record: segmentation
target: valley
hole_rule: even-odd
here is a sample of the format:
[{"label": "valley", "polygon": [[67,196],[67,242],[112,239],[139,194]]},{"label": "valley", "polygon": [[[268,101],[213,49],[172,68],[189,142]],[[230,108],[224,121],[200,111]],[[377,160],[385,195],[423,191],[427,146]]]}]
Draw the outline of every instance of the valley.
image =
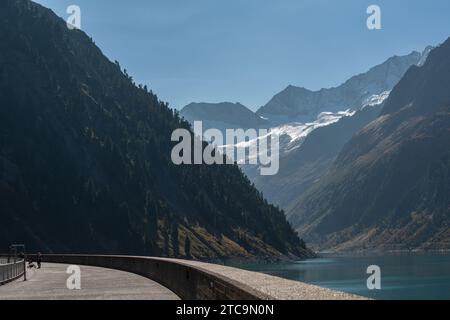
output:
[{"label": "valley", "polygon": [[[277,175],[261,176],[256,165],[240,165],[243,171],[268,200],[281,208],[302,238],[306,239],[316,250],[350,251],[372,249],[389,250],[416,249],[448,249],[448,212],[440,205],[445,203],[447,159],[445,153],[447,149],[445,95],[447,79],[435,84],[434,93],[442,87],[442,92],[434,96],[425,94],[417,99],[398,94],[403,91],[413,95],[421,90],[412,86],[416,85],[411,79],[422,70],[427,70],[429,55],[435,57],[444,50],[444,44],[437,48],[427,47],[422,54],[414,52],[406,56],[395,56],[365,73],[353,77],[339,87],[314,92],[292,86],[278,94],[265,106],[254,113],[271,124],[271,134],[277,136],[280,142],[280,169]],[[432,199],[439,199],[439,205],[428,200],[414,211],[402,197],[414,197],[410,194],[399,194],[399,188],[406,188],[409,183],[427,183],[413,188],[420,188],[415,197],[429,193]],[[443,185],[428,184],[430,172],[425,170],[444,170],[439,181]],[[415,136],[400,148],[396,143],[411,134]],[[406,106],[411,101],[423,106],[422,111]],[[360,183],[367,175],[371,180],[366,186]],[[394,105],[403,105],[404,109],[391,111]],[[442,53],[439,58],[442,64],[448,58]],[[396,152],[406,153],[402,158],[395,158]],[[434,143],[431,137],[436,134],[440,137]],[[431,109],[439,101],[441,109]],[[434,210],[435,205],[439,206],[438,212],[431,214]],[[258,140],[249,140],[247,147]],[[391,184],[390,191],[382,190]],[[196,119],[201,120],[203,115],[198,114]],[[386,130],[386,137],[382,134],[380,130]],[[240,126],[238,121],[232,126]]]}]

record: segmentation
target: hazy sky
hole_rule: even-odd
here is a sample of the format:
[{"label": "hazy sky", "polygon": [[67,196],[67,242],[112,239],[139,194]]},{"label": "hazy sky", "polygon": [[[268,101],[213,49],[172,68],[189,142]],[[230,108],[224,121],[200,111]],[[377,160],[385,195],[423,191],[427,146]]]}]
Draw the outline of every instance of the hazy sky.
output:
[{"label": "hazy sky", "polygon": [[[264,104],[275,94],[290,84],[316,89],[338,85],[352,75],[363,72],[393,55],[406,54],[414,50],[421,50],[428,45],[443,42],[450,34],[450,1],[444,0],[198,0],[37,0],[42,4],[53,9],[60,16],[67,18],[66,7],[74,3],[82,9],[82,29],[92,37],[96,43],[111,60],[119,60],[138,83],[147,84],[163,100],[167,101],[174,107],[180,108],[190,102],[202,102],[238,101],[254,109]],[[372,4],[378,4],[382,10],[382,30],[369,31],[366,26],[367,7]]]}]

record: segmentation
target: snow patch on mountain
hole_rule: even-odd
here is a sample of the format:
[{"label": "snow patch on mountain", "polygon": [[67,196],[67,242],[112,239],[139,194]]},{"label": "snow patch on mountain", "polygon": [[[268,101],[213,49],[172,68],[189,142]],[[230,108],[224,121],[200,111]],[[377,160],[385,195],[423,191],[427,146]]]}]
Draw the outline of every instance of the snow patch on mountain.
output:
[{"label": "snow patch on mountain", "polygon": [[[225,153],[227,149],[234,147],[236,151],[244,149],[245,150],[258,150],[257,154],[246,154],[246,158],[238,160],[238,164],[242,165],[247,164],[252,160],[256,159],[268,151],[266,148],[260,146],[268,146],[260,141],[264,140],[269,141],[269,135],[274,135],[278,137],[279,143],[280,157],[281,157],[300,147],[309,134],[318,128],[328,126],[337,122],[344,117],[351,117],[358,111],[352,111],[350,108],[344,111],[334,112],[324,112],[320,113],[315,121],[305,123],[295,122],[271,128],[268,134],[266,134],[259,136],[255,139],[251,139],[232,145],[223,145],[216,147],[220,150]],[[386,91],[378,95],[373,95],[366,99],[360,109],[376,106],[382,104],[389,97],[390,91]]]},{"label": "snow patch on mountain", "polygon": [[362,104],[361,110],[367,107],[371,107],[374,106],[379,105],[385,101],[389,96],[391,91],[386,91],[378,95],[373,95],[364,101],[363,106]]}]

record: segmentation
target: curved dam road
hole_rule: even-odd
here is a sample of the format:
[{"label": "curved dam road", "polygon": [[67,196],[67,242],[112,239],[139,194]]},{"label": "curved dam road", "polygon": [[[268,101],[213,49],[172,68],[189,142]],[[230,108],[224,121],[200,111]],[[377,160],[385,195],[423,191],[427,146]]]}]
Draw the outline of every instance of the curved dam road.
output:
[{"label": "curved dam road", "polygon": [[[87,300],[100,299],[128,299],[133,300],[146,299],[167,300],[180,298],[186,300],[339,300],[363,300],[367,298],[268,275],[215,264],[175,259],[129,256],[85,255],[53,255],[43,255],[43,268],[39,270],[32,269],[28,274],[29,280],[25,282],[17,280],[0,288],[0,299],[83,299]],[[68,290],[66,284],[69,276],[66,272],[68,265],[78,265],[81,269],[81,284],[82,290]]]},{"label": "curved dam road", "polygon": [[66,273],[67,269],[69,265],[63,264],[43,263],[41,269],[27,269],[27,282],[21,278],[8,284],[0,286],[0,300],[179,300],[178,296],[168,289],[157,283],[142,276],[127,272],[104,268],[87,266],[80,266],[81,272],[81,290],[68,290],[66,283],[70,275]]}]

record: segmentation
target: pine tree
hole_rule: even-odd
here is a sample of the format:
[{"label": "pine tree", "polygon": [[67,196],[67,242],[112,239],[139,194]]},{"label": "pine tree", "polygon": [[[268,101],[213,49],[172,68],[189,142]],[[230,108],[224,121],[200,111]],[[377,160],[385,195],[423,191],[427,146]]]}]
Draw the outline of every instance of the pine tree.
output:
[{"label": "pine tree", "polygon": [[177,257],[179,256],[179,239],[178,224],[174,223],[172,224],[171,237],[171,241],[173,249],[174,256]]},{"label": "pine tree", "polygon": [[188,235],[186,235],[185,242],[185,254],[187,259],[191,258],[191,243],[190,239]]}]

